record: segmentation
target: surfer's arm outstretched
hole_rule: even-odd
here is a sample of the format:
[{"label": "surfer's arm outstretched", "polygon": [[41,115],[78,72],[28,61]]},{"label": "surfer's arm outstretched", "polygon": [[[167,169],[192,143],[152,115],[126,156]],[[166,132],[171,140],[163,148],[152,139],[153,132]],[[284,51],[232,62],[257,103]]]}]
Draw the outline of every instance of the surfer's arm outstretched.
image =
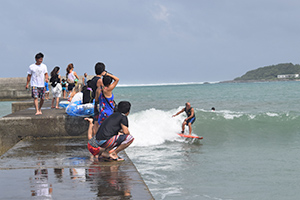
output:
[{"label": "surfer's arm outstretched", "polygon": [[182,109],[182,110],[178,112],[174,115],[171,117],[174,117],[182,113],[183,111],[184,113],[185,108]]}]

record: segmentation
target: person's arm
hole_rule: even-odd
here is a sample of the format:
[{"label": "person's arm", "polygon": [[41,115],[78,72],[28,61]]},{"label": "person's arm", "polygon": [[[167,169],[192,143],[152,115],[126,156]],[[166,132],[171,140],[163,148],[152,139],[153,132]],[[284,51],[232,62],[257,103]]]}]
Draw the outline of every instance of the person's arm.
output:
[{"label": "person's arm", "polygon": [[74,75],[79,81],[79,78],[76,72],[74,70]]},{"label": "person's arm", "polygon": [[96,91],[95,98],[95,103],[99,103],[99,99],[101,92],[101,90],[99,86]]},{"label": "person's arm", "polygon": [[84,77],[82,79],[82,83],[85,87]]},{"label": "person's arm", "polygon": [[111,84],[110,84],[108,88],[107,89],[107,90],[112,91],[117,85],[119,81],[119,78],[109,73],[106,73],[106,76],[109,76],[115,81]]},{"label": "person's arm", "polygon": [[184,112],[184,108],[185,109],[184,107],[182,110],[178,112],[174,115],[171,117],[174,117],[178,115],[183,112]]},{"label": "person's arm", "polygon": [[45,73],[45,81],[48,82],[49,82],[49,78],[48,73]]},{"label": "person's arm", "polygon": [[31,74],[28,74],[27,79],[26,87],[24,88],[28,89],[31,78]]},{"label": "person's arm", "polygon": [[123,133],[128,135],[129,134],[130,134],[128,127],[124,125],[121,123],[122,131]]}]

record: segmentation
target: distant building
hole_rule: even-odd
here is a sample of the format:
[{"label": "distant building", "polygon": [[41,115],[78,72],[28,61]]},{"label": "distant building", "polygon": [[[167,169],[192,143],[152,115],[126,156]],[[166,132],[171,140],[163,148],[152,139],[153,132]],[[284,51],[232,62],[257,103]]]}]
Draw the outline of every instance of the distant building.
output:
[{"label": "distant building", "polygon": [[299,74],[286,74],[284,75],[277,75],[277,78],[280,79],[293,78],[299,78]]}]

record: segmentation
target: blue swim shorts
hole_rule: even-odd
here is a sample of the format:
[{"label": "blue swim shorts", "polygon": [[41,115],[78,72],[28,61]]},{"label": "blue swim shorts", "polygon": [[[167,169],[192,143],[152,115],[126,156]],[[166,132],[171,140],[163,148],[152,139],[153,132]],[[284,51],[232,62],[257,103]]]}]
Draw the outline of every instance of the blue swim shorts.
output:
[{"label": "blue swim shorts", "polygon": [[186,125],[187,127],[189,123],[193,124],[196,118],[194,116],[192,119],[191,117],[188,121],[187,119],[187,123]]}]

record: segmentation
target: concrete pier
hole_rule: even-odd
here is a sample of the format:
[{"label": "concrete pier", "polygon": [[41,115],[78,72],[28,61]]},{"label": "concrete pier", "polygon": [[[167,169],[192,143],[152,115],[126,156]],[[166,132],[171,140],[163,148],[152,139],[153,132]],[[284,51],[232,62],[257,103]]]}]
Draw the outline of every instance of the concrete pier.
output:
[{"label": "concrete pier", "polygon": [[148,200],[153,198],[147,187],[136,168],[128,157],[125,152],[119,154],[126,160],[122,162],[110,162],[102,160],[92,160],[86,148],[87,139],[78,138],[58,138],[28,139],[26,138],[20,142],[0,157],[0,199],[64,199],[129,199]]},{"label": "concrete pier", "polygon": [[[27,80],[26,78],[27,74],[25,74],[24,77],[18,77],[20,78],[13,77],[15,78],[0,78],[0,101],[19,100],[30,99],[31,97],[31,92],[30,90],[26,90],[25,88]],[[82,80],[83,76],[79,76],[79,83],[82,83]],[[88,76],[88,80],[92,78],[94,76],[92,75]],[[51,96],[51,88],[49,85],[50,94]],[[49,75],[50,73],[52,71],[49,71]],[[66,79],[67,78],[63,77],[61,78],[65,78]],[[49,67],[48,70],[50,70]]]},{"label": "concrete pier", "polygon": [[[42,108],[42,115],[35,115],[35,110],[33,107],[22,110],[17,111],[13,113],[0,118],[0,139],[1,151],[4,152],[21,139],[28,136],[35,137],[54,137],[77,136],[87,136],[88,123],[80,117],[76,117],[70,116],[66,114],[64,109],[51,109],[51,101],[45,101],[44,105]],[[24,104],[28,104],[27,100]]]},{"label": "concrete pier", "polygon": [[[123,162],[108,162],[104,160],[96,161],[91,159],[90,154],[86,148],[88,123],[79,117],[68,116],[63,109],[51,109],[51,101],[45,101],[42,111],[42,115],[35,116],[35,110],[33,107],[17,111],[23,107],[21,106],[13,113],[0,118],[0,155],[5,152],[0,158],[0,199],[27,199],[31,198],[46,199],[149,199],[153,199],[151,194],[139,173],[124,151],[121,155],[126,160]],[[25,102],[25,104],[30,104],[30,102]]]}]

